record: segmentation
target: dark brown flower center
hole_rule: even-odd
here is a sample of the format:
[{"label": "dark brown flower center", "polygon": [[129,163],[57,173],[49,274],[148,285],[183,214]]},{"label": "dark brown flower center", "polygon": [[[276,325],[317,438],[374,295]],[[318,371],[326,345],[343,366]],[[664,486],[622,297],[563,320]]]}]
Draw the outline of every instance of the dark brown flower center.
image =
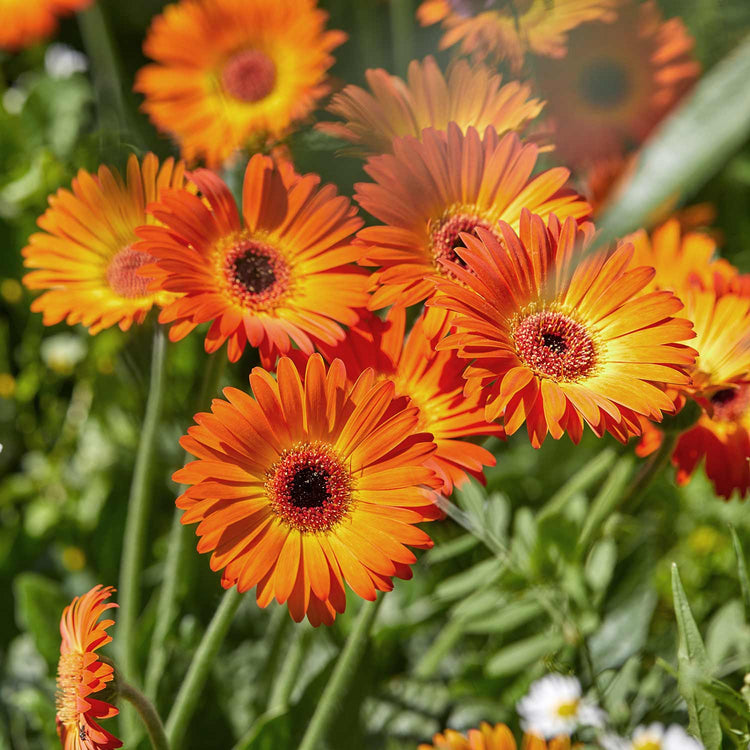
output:
[{"label": "dark brown flower center", "polygon": [[341,521],[347,514],[352,499],[352,477],[329,444],[318,441],[297,444],[285,452],[267,474],[266,492],[274,512],[290,526],[303,532],[314,533],[327,531]]},{"label": "dark brown flower center", "polygon": [[451,215],[437,222],[431,233],[431,241],[433,256],[439,270],[445,273],[450,273],[440,265],[440,261],[446,261],[453,262],[462,267],[466,267],[464,260],[455,252],[455,248],[465,248],[466,246],[461,237],[461,233],[476,234],[476,229],[481,228],[493,232],[492,224],[476,215],[465,213]]},{"label": "dark brown flower center", "polygon": [[727,388],[717,391],[710,396],[710,400],[712,405],[712,418],[716,421],[729,422],[733,422],[737,421],[744,416],[750,406],[750,386],[740,386],[733,388]]},{"label": "dark brown flower center", "polygon": [[114,255],[106,269],[106,279],[109,286],[114,292],[124,298],[131,299],[148,296],[149,279],[141,276],[136,272],[139,268],[156,260],[149,254],[135,250],[128,246]]},{"label": "dark brown flower center", "polygon": [[224,258],[224,274],[232,295],[241,305],[253,310],[265,310],[275,306],[288,289],[290,276],[289,268],[282,256],[270,245],[252,240],[240,239],[230,249]]},{"label": "dark brown flower center", "polygon": [[539,375],[557,380],[568,381],[576,380],[591,374],[596,365],[596,349],[593,339],[585,327],[567,315],[556,311],[543,310],[522,316],[512,325],[512,336],[518,356],[529,367]]},{"label": "dark brown flower center", "polygon": [[599,109],[613,109],[623,103],[630,91],[630,82],[627,72],[619,62],[607,59],[601,59],[593,62],[583,70],[579,80],[579,87],[582,97],[593,107]]},{"label": "dark brown flower center", "polygon": [[272,59],[260,50],[249,49],[238,52],[228,60],[221,72],[221,82],[225,91],[235,98],[245,102],[251,103],[259,101],[265,98],[273,91],[276,81],[276,67]]}]

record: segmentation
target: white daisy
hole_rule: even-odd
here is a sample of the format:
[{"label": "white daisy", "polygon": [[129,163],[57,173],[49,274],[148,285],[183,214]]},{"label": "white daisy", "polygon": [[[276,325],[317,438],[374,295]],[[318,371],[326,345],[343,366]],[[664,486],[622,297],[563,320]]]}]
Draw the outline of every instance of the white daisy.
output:
[{"label": "white daisy", "polygon": [[601,740],[604,750],[704,750],[704,746],[685,732],[679,725],[672,725],[667,728],[659,723],[654,723],[648,726],[640,726],[634,731],[632,741],[611,735],[604,736]]},{"label": "white daisy", "polygon": [[594,702],[582,696],[581,683],[574,677],[568,677],[557,674],[550,674],[532,684],[527,695],[517,703],[517,707],[523,730],[547,738],[552,738],[559,735],[571,735],[579,726],[589,726],[598,727],[602,726],[606,715]]}]

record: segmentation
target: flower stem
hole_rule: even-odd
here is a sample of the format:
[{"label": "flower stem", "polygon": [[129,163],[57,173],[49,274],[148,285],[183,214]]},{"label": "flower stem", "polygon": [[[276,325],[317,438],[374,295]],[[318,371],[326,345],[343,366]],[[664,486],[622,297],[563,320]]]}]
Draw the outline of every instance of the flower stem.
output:
[{"label": "flower stem", "polygon": [[652,454],[649,460],[636,475],[623,493],[620,505],[624,506],[632,501],[637,504],[642,498],[643,492],[655,477],[667,464],[678,440],[680,433],[676,431],[669,431],[664,433],[662,442],[657,451]]},{"label": "flower stem", "polygon": [[384,596],[381,594],[373,603],[363,602],[353,629],[342,651],[331,676],[318,703],[315,711],[297,750],[319,750],[319,745],[324,738],[346,689],[356,673],[356,669],[365,651],[371,629]]},{"label": "flower stem", "polygon": [[181,746],[191,718],[200,698],[211,667],[243,596],[233,587],[226,592],[207,629],[198,647],[169,714],[166,725],[166,732],[170,746],[177,748]]},{"label": "flower stem", "polygon": [[[305,647],[311,631],[304,625],[297,625],[292,634],[292,639],[280,668],[277,672],[277,677],[273,684],[267,707],[267,712],[284,711],[288,706],[289,700],[299,675],[299,671],[305,652]],[[285,613],[287,621],[289,616]]]},{"label": "flower stem", "polygon": [[393,47],[393,62],[396,75],[405,75],[412,56],[413,40],[414,10],[412,0],[390,0],[390,9],[391,38]]},{"label": "flower stem", "polygon": [[[166,667],[168,658],[167,639],[177,615],[180,590],[182,563],[186,556],[193,531],[181,523],[182,510],[175,509],[168,540],[168,544],[158,602],[154,629],[148,658],[145,681],[145,693],[152,700],[156,700],[160,681]],[[202,382],[193,413],[197,412],[207,407],[208,402],[216,393],[228,359],[222,351],[209,357],[204,370]],[[185,486],[179,486],[178,495],[185,490]],[[190,459],[190,455],[186,454],[184,464]]]},{"label": "flower stem", "polygon": [[118,618],[118,643],[120,651],[118,660],[124,672],[135,681],[139,672],[136,637],[136,626],[140,602],[141,577],[150,501],[151,480],[156,452],[155,448],[166,385],[166,335],[162,326],[157,325],[154,332],[149,389],[144,419],[139,441],[129,497],[120,568],[119,591],[120,614]]},{"label": "flower stem", "polygon": [[169,750],[169,746],[162,722],[153,704],[137,689],[125,682],[119,681],[117,686],[118,694],[134,706],[146,728],[153,750]]}]

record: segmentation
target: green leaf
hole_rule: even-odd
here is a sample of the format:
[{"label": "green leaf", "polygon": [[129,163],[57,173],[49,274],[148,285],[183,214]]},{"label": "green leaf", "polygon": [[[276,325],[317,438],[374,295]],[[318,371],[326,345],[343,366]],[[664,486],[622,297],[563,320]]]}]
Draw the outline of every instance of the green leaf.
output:
[{"label": "green leaf", "polygon": [[689,731],[701,740],[707,750],[719,750],[722,740],[720,713],[713,695],[705,689],[703,683],[711,677],[711,667],[702,638],[695,621],[680,579],[677,565],[672,563],[672,589],[679,636],[678,655],[679,672],[678,687],[687,704],[690,720]]},{"label": "green leaf", "polygon": [[485,670],[488,675],[494,677],[501,677],[513,675],[559,650],[566,643],[561,633],[552,633],[542,633],[523,640],[517,641],[500,650],[487,662]]},{"label": "green leaf", "polygon": [[60,632],[59,627],[60,617],[64,608],[69,602],[68,598],[63,594],[58,583],[35,573],[19,573],[14,582],[14,590],[16,606],[16,619],[20,628],[26,631],[33,637],[35,646],[53,670],[60,655]]},{"label": "green leaf", "polygon": [[748,574],[747,564],[741,544],[735,528],[730,524],[729,528],[737,561],[739,578],[746,618],[750,617],[750,577]]},{"label": "green leaf", "polygon": [[265,713],[258,717],[249,730],[235,746],[234,750],[277,750],[284,747],[290,747],[292,738],[292,723],[290,719],[288,710],[278,711],[279,710]]},{"label": "green leaf", "polygon": [[467,619],[465,629],[466,633],[485,634],[507,632],[527,623],[542,615],[545,611],[544,607],[538,600],[526,598],[506,605],[496,611],[491,615],[480,617],[474,620]]},{"label": "green leaf", "polygon": [[742,695],[718,679],[713,678],[703,683],[703,687],[721,704],[732,711],[745,721],[750,723],[750,708]]}]

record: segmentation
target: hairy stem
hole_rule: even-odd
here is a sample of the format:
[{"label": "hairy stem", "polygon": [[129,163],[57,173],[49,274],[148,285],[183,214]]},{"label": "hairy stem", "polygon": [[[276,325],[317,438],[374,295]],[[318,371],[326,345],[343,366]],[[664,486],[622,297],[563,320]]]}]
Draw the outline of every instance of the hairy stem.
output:
[{"label": "hairy stem", "polygon": [[137,689],[127,683],[119,681],[117,686],[118,694],[134,706],[145,727],[151,743],[153,750],[170,750],[163,724],[153,704]]}]

